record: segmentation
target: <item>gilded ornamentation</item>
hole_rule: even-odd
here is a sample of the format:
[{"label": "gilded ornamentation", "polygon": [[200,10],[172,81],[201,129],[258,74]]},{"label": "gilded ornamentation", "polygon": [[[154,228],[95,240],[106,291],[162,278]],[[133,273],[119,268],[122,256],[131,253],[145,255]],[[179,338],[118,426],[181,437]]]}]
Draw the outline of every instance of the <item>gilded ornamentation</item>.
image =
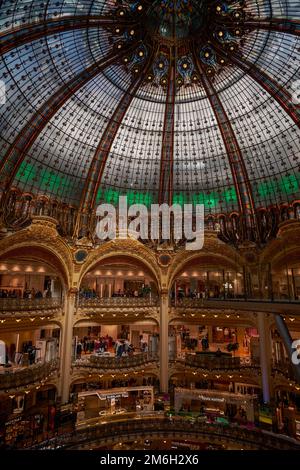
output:
[{"label": "gilded ornamentation", "polygon": [[38,248],[44,250],[50,254],[57,267],[61,273],[67,286],[71,286],[71,281],[73,269],[72,255],[70,249],[64,239],[58,235],[54,219],[47,217],[36,217],[33,220],[31,225],[0,240],[0,252],[2,256],[12,250]]},{"label": "gilded ornamentation", "polygon": [[159,287],[160,283],[161,272],[157,264],[155,255],[152,250],[151,250],[143,244],[135,240],[127,238],[129,239],[118,239],[107,242],[90,252],[86,262],[82,266],[80,279],[98,262],[112,256],[131,256],[147,266],[154,275]]}]

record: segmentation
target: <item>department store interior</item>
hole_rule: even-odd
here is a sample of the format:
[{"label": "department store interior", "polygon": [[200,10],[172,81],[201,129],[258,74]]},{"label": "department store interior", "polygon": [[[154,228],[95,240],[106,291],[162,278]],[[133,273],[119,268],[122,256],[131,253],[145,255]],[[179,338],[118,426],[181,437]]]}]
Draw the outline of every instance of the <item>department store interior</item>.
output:
[{"label": "department store interior", "polygon": [[[1,101],[0,222],[0,449],[123,450],[300,450],[300,122],[299,103],[293,98],[294,82],[299,76],[300,16],[297,0],[192,1],[68,0],[41,3],[34,0],[3,1],[0,23],[0,80],[5,83],[5,101]],[[96,206],[104,204],[106,214],[122,195],[139,215],[153,204],[174,206],[170,213],[170,237],[166,239],[161,214],[157,238],[145,237],[152,225],[152,214],[136,223],[137,236],[124,233],[124,219],[118,221],[114,239],[101,238],[96,228],[102,216]],[[179,239],[174,232],[179,213],[186,205],[203,206],[203,248],[189,251],[186,244],[197,232]],[[192,213],[192,226],[198,230],[196,213]],[[132,222],[133,211],[125,220]]]}]

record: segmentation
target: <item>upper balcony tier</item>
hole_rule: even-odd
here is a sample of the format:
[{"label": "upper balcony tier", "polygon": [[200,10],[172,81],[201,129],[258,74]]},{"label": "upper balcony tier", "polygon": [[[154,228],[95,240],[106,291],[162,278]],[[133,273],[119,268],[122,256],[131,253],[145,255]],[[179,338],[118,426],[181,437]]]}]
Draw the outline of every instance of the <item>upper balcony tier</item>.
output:
[{"label": "upper balcony tier", "polygon": [[232,298],[224,299],[219,299],[215,298],[207,299],[190,298],[186,297],[175,301],[172,299],[172,305],[179,313],[183,310],[192,309],[210,309],[227,310],[225,309],[242,311],[261,312],[287,314],[300,315],[300,302],[298,301],[267,300],[251,299],[230,299]]},{"label": "upper balcony tier", "polygon": [[60,315],[62,308],[62,300],[57,298],[26,299],[14,298],[0,298],[0,318],[6,317],[30,317],[42,315],[47,317],[51,316]]},{"label": "upper balcony tier", "polygon": [[[208,371],[229,371],[252,370],[255,374],[260,373],[261,364],[259,358],[241,357],[235,357],[224,355],[219,357],[214,353],[204,353],[202,352],[198,354],[186,354],[184,359],[176,359],[176,362],[183,364],[185,368],[202,369]],[[294,377],[293,369],[291,364],[288,360],[284,361],[277,361],[273,360],[271,366],[271,370],[275,372],[276,371],[289,378]]]},{"label": "upper balcony tier", "polygon": [[152,413],[147,416],[132,416],[126,419],[122,415],[122,420],[117,421],[103,422],[93,426],[87,425],[87,427],[70,433],[59,436],[39,444],[34,447],[36,449],[89,449],[92,447],[106,446],[125,441],[134,440],[140,438],[144,439],[165,438],[175,439],[174,437],[190,440],[195,439],[199,441],[203,440],[208,441],[213,444],[225,443],[239,445],[245,449],[261,449],[268,450],[272,449],[299,450],[300,446],[299,442],[291,438],[254,428],[232,424],[225,426],[224,425],[198,421],[192,422],[184,418],[178,417],[168,418],[158,413]]},{"label": "upper balcony tier", "polygon": [[90,369],[105,370],[134,369],[149,364],[153,364],[157,362],[158,358],[147,353],[140,353],[130,356],[123,357],[109,356],[100,356],[92,355],[87,358],[79,359],[74,362],[75,369]]},{"label": "upper balcony tier", "polygon": [[101,322],[113,322],[113,324],[127,321],[136,321],[142,318],[158,321],[159,317],[159,298],[143,297],[110,297],[108,298],[92,297],[90,298],[80,298],[77,307],[77,315],[84,318],[89,317],[101,319]]},{"label": "upper balcony tier", "polygon": [[100,297],[83,298],[79,299],[78,306],[81,308],[86,308],[109,307],[153,307],[158,306],[158,298],[145,297],[123,297],[119,297],[99,298]]},{"label": "upper balcony tier", "polygon": [[13,390],[22,387],[28,386],[42,381],[46,381],[52,374],[58,370],[59,364],[59,360],[54,360],[50,362],[38,363],[25,367],[18,367],[10,369],[2,368],[0,372],[0,391],[9,390]]}]

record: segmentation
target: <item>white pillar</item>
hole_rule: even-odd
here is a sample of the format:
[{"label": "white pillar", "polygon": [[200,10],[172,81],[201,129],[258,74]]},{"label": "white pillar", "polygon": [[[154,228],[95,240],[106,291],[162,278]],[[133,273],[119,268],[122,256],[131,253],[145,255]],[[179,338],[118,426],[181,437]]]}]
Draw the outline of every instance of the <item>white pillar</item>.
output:
[{"label": "white pillar", "polygon": [[167,290],[161,293],[160,310],[160,391],[164,393],[168,393],[168,360],[169,362],[168,353],[168,315],[169,299]]},{"label": "white pillar", "polygon": [[73,320],[75,310],[76,292],[71,291],[66,295],[65,302],[65,310],[64,321],[62,331],[62,342],[60,364],[60,392],[62,400],[62,403],[67,403],[69,400],[70,385],[71,377],[72,355]]},{"label": "white pillar", "polygon": [[265,403],[270,403],[270,384],[271,362],[271,340],[270,331],[267,324],[266,314],[262,312],[258,312],[258,317],[259,343],[261,373],[262,379],[263,399]]}]

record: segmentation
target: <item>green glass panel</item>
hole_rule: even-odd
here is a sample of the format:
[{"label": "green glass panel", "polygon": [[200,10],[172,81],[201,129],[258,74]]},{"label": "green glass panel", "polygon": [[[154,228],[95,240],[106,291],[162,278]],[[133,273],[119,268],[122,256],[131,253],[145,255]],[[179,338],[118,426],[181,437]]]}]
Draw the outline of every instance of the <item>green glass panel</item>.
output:
[{"label": "green glass panel", "polygon": [[231,187],[227,189],[222,193],[221,198],[225,200],[228,203],[233,203],[237,202],[237,197],[236,192],[234,187]]},{"label": "green glass panel", "polygon": [[177,204],[181,206],[188,203],[188,199],[186,194],[184,193],[177,193],[173,195],[173,204]]},{"label": "green glass panel", "polygon": [[117,206],[119,201],[119,195],[120,195],[119,191],[116,191],[111,189],[107,189],[104,193],[104,201],[106,202],[114,205]]},{"label": "green glass panel", "polygon": [[283,176],[279,184],[279,187],[281,191],[287,194],[290,194],[298,192],[299,188],[299,175],[291,174],[293,175],[289,175]]},{"label": "green glass panel", "polygon": [[42,175],[40,181],[40,188],[51,192],[54,194],[58,195],[62,193],[63,193],[64,189],[70,184],[68,178],[62,175],[56,174],[48,170],[45,170]]},{"label": "green glass panel", "polygon": [[36,176],[36,168],[31,164],[27,163],[23,161],[20,166],[18,172],[17,171],[16,177],[20,182],[25,183],[32,182]]},{"label": "green glass panel", "polygon": [[268,196],[271,196],[278,192],[278,183],[274,181],[270,180],[271,181],[265,181],[259,184],[257,190],[260,197],[264,198]]},{"label": "green glass panel", "polygon": [[209,208],[216,207],[218,203],[219,198],[217,194],[215,193],[208,194],[202,193],[196,193],[198,194],[193,194],[192,200],[194,205],[198,205],[202,204],[206,207]]}]

